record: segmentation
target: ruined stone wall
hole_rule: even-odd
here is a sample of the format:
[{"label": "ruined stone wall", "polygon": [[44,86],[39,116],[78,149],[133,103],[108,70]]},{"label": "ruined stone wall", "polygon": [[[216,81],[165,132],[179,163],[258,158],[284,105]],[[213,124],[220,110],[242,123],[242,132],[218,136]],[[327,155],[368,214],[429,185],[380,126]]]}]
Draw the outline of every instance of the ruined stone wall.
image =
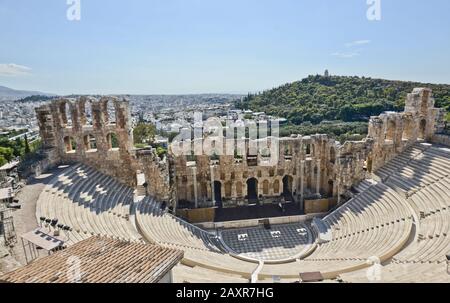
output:
[{"label": "ruined stone wall", "polygon": [[136,176],[139,171],[143,172],[149,185],[148,193],[162,200],[168,199],[170,190],[168,166],[167,161],[159,159],[153,150],[135,151],[133,144],[133,135],[129,102],[115,97],[104,97],[100,99],[88,97],[83,97],[76,99],[60,99],[36,109],[44,149],[48,154],[52,163],[83,163],[93,167],[105,174],[116,178],[120,181],[132,187],[137,187],[137,180]]},{"label": "ruined stone wall", "polygon": [[155,198],[160,201],[171,202],[171,195],[170,176],[168,162],[168,158],[160,159],[153,150],[143,150],[136,152],[137,157],[140,169],[145,175],[145,180],[147,184],[147,194]]},{"label": "ruined stone wall", "polygon": [[373,139],[374,145],[369,156],[370,162],[369,171],[375,171],[381,167],[397,155],[413,144],[418,141],[431,141],[435,133],[441,132],[444,127],[444,111],[434,107],[434,101],[431,90],[426,88],[415,88],[411,94],[408,94],[405,106],[405,111],[400,113],[394,112],[388,112],[384,113],[379,116],[371,118],[369,124],[369,132],[368,137]]},{"label": "ruined stone wall", "polygon": [[[234,146],[233,140],[222,139],[224,147],[216,153],[220,156],[211,158],[208,154],[193,156],[176,156],[174,161],[176,173],[176,184],[178,195],[178,200],[190,203],[198,207],[214,207],[220,198],[224,207],[228,207],[245,204],[252,194],[257,196],[261,203],[272,203],[271,197],[279,197],[284,194],[291,195],[297,201],[301,201],[307,197],[336,196],[335,178],[336,161],[340,145],[332,139],[325,135],[314,135],[312,136],[297,136],[289,138],[267,138],[269,146],[279,146],[276,150],[278,156],[251,152],[250,140],[245,139],[245,148],[240,156],[235,156],[233,152],[225,151],[230,146]],[[181,144],[189,146],[193,143],[188,140]]]},{"label": "ruined stone wall", "polygon": [[[84,163],[133,187],[138,186],[136,173],[144,173],[148,194],[175,207],[179,203],[184,203],[191,207],[209,207],[217,205],[227,207],[245,204],[257,199],[261,203],[272,203],[273,199],[283,196],[301,203],[307,198],[340,198],[354,185],[361,181],[418,140],[432,141],[434,135],[444,129],[444,111],[435,108],[431,90],[420,87],[408,95],[404,113],[387,112],[370,119],[368,137],[361,141],[351,141],[341,144],[325,135],[300,136],[296,135],[286,138],[271,137],[257,140],[240,139],[234,140],[209,136],[196,141],[186,140],[172,144],[167,158],[161,160],[153,150],[134,150],[129,102],[114,97],[66,99],[60,99],[36,109],[44,151],[52,164],[77,162]],[[196,150],[198,143],[215,151],[214,155]],[[255,147],[259,144],[267,147],[264,152]]]},{"label": "ruined stone wall", "polygon": [[[175,184],[178,201],[194,207],[205,207],[218,206],[228,207],[250,203],[251,198],[249,190],[257,195],[260,203],[271,203],[273,199],[287,193],[292,194],[294,200],[301,203],[308,198],[335,197],[341,203],[341,198],[350,188],[371,175],[375,171],[410,146],[419,140],[430,141],[435,133],[440,132],[444,127],[443,121],[444,111],[435,108],[431,90],[424,88],[419,88],[408,94],[404,112],[386,112],[370,119],[368,137],[361,141],[349,141],[341,145],[325,135],[301,136],[293,136],[289,138],[268,138],[269,141],[279,146],[278,156],[275,162],[267,165],[269,159],[259,151],[255,155],[250,152],[252,144],[256,144],[245,138],[245,147],[241,155],[236,157],[227,148],[238,146],[240,142],[229,142],[223,138],[202,138],[200,146],[216,142],[224,142],[224,147],[220,146],[218,152],[220,156],[211,158],[210,154],[191,156],[189,150],[195,150],[196,142],[189,140],[176,143],[178,157],[174,155],[174,163],[176,174]],[[179,156],[181,150],[184,154]]]},{"label": "ruined stone wall", "polygon": [[78,99],[62,99],[56,100],[49,104],[36,109],[43,143],[45,149],[55,150],[57,156],[53,158],[53,162],[64,163],[80,162],[91,166],[108,175],[115,177],[127,185],[136,186],[136,163],[133,153],[133,141],[131,129],[131,120],[128,101],[110,97],[106,97],[99,99],[82,97]]}]

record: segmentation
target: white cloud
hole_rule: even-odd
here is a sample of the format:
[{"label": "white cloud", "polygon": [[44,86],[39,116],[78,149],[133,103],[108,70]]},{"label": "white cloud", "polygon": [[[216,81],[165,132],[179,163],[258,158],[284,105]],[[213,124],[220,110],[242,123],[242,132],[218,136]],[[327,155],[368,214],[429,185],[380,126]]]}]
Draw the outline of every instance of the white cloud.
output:
[{"label": "white cloud", "polygon": [[334,56],[341,58],[352,58],[360,55],[360,53],[358,52],[336,52],[331,55]]},{"label": "white cloud", "polygon": [[0,76],[14,76],[29,75],[31,71],[31,68],[27,67],[28,66],[19,65],[12,63],[8,64],[0,64]]},{"label": "white cloud", "polygon": [[350,47],[363,45],[370,44],[371,42],[371,40],[355,40],[357,41],[350,42],[345,44],[346,47]]}]

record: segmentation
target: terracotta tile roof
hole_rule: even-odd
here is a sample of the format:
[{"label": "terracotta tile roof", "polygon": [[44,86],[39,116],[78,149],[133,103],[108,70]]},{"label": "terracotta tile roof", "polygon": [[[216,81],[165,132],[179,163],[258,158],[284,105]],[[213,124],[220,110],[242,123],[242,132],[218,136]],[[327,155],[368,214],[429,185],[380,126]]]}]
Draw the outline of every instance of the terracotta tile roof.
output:
[{"label": "terracotta tile roof", "polygon": [[[67,283],[71,282],[94,283],[156,283],[169,272],[183,257],[183,252],[178,250],[166,248],[156,245],[133,243],[101,237],[91,237],[55,254],[38,259],[28,265],[10,273],[0,276],[0,282],[24,283]],[[80,270],[76,270],[78,263]]]}]

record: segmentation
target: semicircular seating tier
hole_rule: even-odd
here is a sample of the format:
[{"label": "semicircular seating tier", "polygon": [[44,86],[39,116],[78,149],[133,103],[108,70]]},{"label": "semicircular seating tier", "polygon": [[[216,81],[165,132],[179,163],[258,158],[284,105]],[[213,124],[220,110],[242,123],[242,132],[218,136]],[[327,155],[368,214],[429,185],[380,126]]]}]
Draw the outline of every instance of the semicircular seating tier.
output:
[{"label": "semicircular seating tier", "polygon": [[[401,155],[390,162],[376,173],[379,177],[383,179],[386,185],[405,196],[407,201],[413,210],[416,218],[414,228],[414,232],[408,242],[399,253],[394,256],[389,262],[382,264],[381,281],[386,282],[450,282],[450,277],[447,272],[446,256],[450,251],[450,149],[445,147],[423,143],[418,143]],[[362,271],[341,275],[344,280],[351,282],[367,281],[366,273]]]},{"label": "semicircular seating tier", "polygon": [[133,202],[133,189],[122,184],[113,178],[105,175],[87,165],[75,165],[66,169],[47,184],[37,201],[36,214],[38,220],[42,217],[53,219],[58,219],[58,224],[63,224],[71,227],[72,231],[67,233],[67,244],[72,244],[95,235],[107,236],[119,239],[133,241],[141,241],[141,237],[130,221],[130,208]]}]

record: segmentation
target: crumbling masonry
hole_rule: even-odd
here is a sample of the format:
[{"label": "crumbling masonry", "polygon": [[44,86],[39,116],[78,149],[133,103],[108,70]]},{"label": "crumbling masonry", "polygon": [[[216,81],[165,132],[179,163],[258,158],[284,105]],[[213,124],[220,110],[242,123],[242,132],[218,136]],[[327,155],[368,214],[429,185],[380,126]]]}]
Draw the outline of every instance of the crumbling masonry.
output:
[{"label": "crumbling masonry", "polygon": [[[65,163],[82,162],[118,179],[129,186],[138,187],[137,174],[144,173],[148,194],[172,204],[185,204],[189,207],[228,207],[247,204],[254,201],[263,203],[277,197],[298,202],[301,206],[305,199],[328,198],[340,199],[350,189],[404,150],[419,140],[429,141],[444,128],[444,110],[435,109],[431,89],[419,88],[408,94],[404,113],[387,112],[370,119],[368,136],[363,141],[351,141],[341,144],[325,135],[300,136],[296,135],[289,138],[267,138],[269,145],[274,144],[278,146],[276,163],[267,165],[267,155],[250,152],[251,140],[245,139],[243,152],[239,154],[226,152],[228,144],[224,144],[221,156],[175,154],[171,148],[167,157],[161,160],[152,150],[138,150],[133,147],[131,120],[128,101],[110,97],[98,99],[83,97],[76,100],[70,99],[57,100],[36,110],[39,121],[41,136],[49,158],[55,163]],[[171,146],[194,143],[189,140],[175,143]],[[215,142],[214,138],[203,138],[201,144],[205,140]]]}]

